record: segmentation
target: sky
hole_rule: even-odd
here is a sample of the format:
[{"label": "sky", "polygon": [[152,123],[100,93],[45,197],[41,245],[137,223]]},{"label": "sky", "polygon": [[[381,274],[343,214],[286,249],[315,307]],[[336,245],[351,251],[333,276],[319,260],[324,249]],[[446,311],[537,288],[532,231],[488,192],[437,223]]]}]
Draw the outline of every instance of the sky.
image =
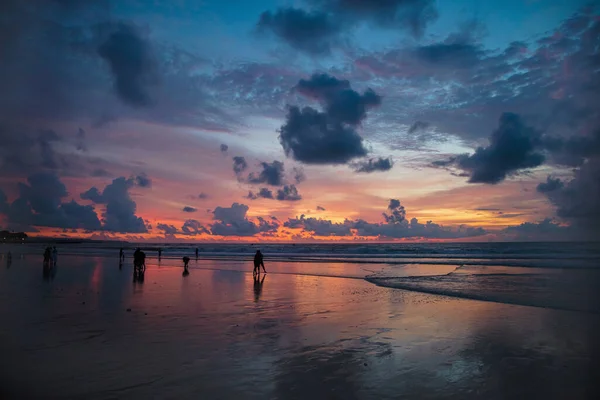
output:
[{"label": "sky", "polygon": [[0,8],[0,228],[41,236],[142,241],[241,241],[245,242],[598,240],[600,227],[600,2],[572,0],[439,1],[433,0],[283,0],[252,1],[174,0],[7,0]]}]

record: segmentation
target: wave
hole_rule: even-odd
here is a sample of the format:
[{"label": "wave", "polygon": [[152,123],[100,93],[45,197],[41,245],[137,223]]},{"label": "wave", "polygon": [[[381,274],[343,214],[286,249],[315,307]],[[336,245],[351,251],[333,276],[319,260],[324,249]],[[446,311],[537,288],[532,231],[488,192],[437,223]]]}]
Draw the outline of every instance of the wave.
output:
[{"label": "wave", "polygon": [[596,271],[584,271],[577,273],[571,270],[569,274],[532,274],[524,273],[518,274],[502,273],[470,274],[458,274],[454,272],[445,275],[412,277],[389,277],[367,276],[366,280],[378,286],[467,299],[502,303],[600,314],[600,304],[597,297],[600,289],[600,274]]}]

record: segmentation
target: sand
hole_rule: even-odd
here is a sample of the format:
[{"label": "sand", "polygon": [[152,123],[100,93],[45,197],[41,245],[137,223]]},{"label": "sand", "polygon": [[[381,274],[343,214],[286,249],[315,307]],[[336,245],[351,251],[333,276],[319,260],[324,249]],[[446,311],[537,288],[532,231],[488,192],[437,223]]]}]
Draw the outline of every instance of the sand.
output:
[{"label": "sand", "polygon": [[406,398],[499,399],[515,398],[576,399],[593,398],[598,315],[462,299],[380,287],[360,279],[361,267],[333,265],[332,276],[346,269],[348,277],[313,276],[319,265],[269,265],[263,284],[253,282],[250,264],[219,261],[191,262],[190,275],[183,278],[179,260],[149,261],[144,283],[132,283],[131,259],[119,270],[117,258],[72,256],[62,255],[55,276],[44,279],[38,257],[15,258],[10,268],[0,264],[0,398],[251,399],[361,399]]}]

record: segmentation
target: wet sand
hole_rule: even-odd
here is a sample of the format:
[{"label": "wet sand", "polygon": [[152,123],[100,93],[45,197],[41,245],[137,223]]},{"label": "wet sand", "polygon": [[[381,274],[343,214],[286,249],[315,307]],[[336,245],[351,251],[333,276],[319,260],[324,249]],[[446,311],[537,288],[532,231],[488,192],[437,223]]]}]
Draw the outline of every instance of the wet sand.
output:
[{"label": "wet sand", "polygon": [[43,277],[39,258],[14,258],[10,268],[0,265],[0,398],[130,398],[275,399],[375,399],[391,398],[498,399],[513,398],[576,399],[595,398],[598,315],[470,300],[378,287],[360,278],[362,271],[355,265],[333,265],[326,276],[348,270],[347,277],[312,276],[315,265],[268,265],[265,281],[255,284],[247,264],[213,261],[197,264],[192,260],[189,276],[184,277],[178,260],[149,261],[144,283],[132,283],[131,259],[119,270],[117,258],[62,256],[54,276]]}]

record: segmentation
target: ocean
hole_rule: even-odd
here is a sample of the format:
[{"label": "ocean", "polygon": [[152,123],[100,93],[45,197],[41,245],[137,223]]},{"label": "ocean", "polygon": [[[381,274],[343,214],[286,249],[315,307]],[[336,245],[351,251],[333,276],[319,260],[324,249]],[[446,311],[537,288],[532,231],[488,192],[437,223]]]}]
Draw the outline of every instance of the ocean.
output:
[{"label": "ocean", "polygon": [[[83,243],[59,243],[59,254],[96,257],[117,257],[119,249],[123,245],[129,258],[136,246],[145,251],[150,259],[157,258],[157,252],[161,247],[163,266],[179,266],[179,261],[184,255],[192,258],[191,268],[201,268],[244,271],[250,268],[254,252],[259,248],[264,255],[267,267],[271,272],[334,277],[361,278],[379,286],[477,300],[594,313],[600,313],[600,303],[597,296],[600,291],[600,243],[515,242],[507,243],[422,243],[274,244],[164,244],[100,242]],[[32,256],[37,254],[41,256],[45,243],[17,245],[3,245],[2,254],[10,249],[16,254]],[[194,257],[198,248],[198,259]]]}]

